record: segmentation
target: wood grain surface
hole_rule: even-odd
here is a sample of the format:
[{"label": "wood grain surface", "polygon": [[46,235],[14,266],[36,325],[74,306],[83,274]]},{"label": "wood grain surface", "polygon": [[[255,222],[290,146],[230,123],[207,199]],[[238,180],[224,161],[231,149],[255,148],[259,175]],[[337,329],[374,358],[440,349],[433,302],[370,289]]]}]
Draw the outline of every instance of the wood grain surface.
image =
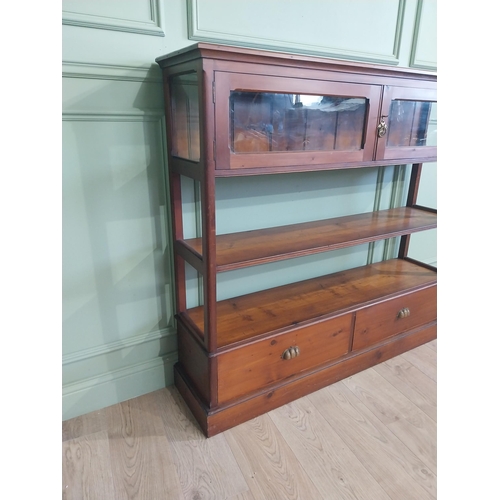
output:
[{"label": "wood grain surface", "polygon": [[181,490],[171,453],[171,448],[167,439],[164,426],[156,408],[156,398],[151,394],[147,394],[139,400],[135,399],[119,404],[108,409],[108,434],[111,460],[115,489],[115,497],[120,499],[137,498],[159,498],[173,496],[179,496]]},{"label": "wood grain surface", "polygon": [[171,387],[64,422],[62,426],[62,499],[202,500],[206,499],[257,500],[287,499],[320,500],[423,500],[436,498],[436,340],[293,402],[208,439],[203,434],[176,389]]},{"label": "wood grain surface", "polygon": [[[218,400],[219,404],[268,386],[273,383],[312,370],[318,366],[340,357],[348,352],[352,321],[352,314],[347,314],[311,326],[298,329],[221,354],[218,359],[219,380],[218,385],[219,396]],[[299,350],[299,355],[293,359],[283,360],[283,352],[291,346],[296,346]]]},{"label": "wood grain surface", "polygon": [[[294,257],[337,249],[433,228],[437,226],[437,214],[409,207],[398,208],[329,219],[264,229],[221,235],[216,238],[216,254],[217,270],[223,271]],[[201,238],[187,240],[183,242],[198,255],[203,255]]]},{"label": "wood grain surface", "polygon": [[[419,458],[415,456],[401,440],[366,407],[344,383],[340,383],[330,387],[325,391],[320,391],[308,397],[318,410],[342,436],[347,445],[357,453],[360,460],[368,471],[389,494],[393,499],[418,500],[436,498],[436,477],[433,473]],[[358,454],[360,450],[364,450],[362,454]]]},{"label": "wood grain surface", "polygon": [[306,471],[324,498],[333,498],[354,500],[360,498],[370,498],[374,500],[386,500],[390,498],[349,447],[347,447],[341,436],[317,410],[307,397],[281,407],[269,415]]},{"label": "wood grain surface", "polygon": [[272,500],[290,499],[322,498],[320,493],[313,482],[300,465],[299,461],[286,442],[284,436],[276,429],[268,414],[251,420],[237,427],[233,431],[226,434],[226,438],[236,459],[240,466],[254,497]]},{"label": "wood grain surface", "polygon": [[[378,263],[279,287],[221,301],[217,303],[217,343],[219,347],[280,329],[297,325],[303,322],[311,321],[326,315],[351,309],[357,305],[379,300],[384,297],[435,284],[437,280],[436,273],[425,268],[400,259],[393,259]],[[204,311],[203,306],[186,311],[201,333],[204,326]]]},{"label": "wood grain surface", "polygon": [[121,498],[115,494],[112,470],[112,463],[110,454],[108,433],[104,430],[96,433],[83,436],[63,442],[62,451],[62,499],[67,500],[73,500],[103,498]]}]

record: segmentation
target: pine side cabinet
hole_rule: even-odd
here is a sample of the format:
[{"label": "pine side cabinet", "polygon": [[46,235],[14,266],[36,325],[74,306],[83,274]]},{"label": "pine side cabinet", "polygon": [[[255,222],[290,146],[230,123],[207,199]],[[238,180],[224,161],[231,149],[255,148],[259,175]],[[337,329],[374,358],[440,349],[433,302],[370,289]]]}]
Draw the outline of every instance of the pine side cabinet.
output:
[{"label": "pine side cabinet", "polygon": [[[437,310],[436,303],[437,269],[409,257],[408,251],[411,234],[437,227],[437,210],[416,204],[423,163],[436,161],[436,75],[430,72],[202,43],[187,48],[156,59],[163,73],[167,131],[168,168],[174,252],[176,315],[179,359],[175,367],[175,384],[205,434],[209,437],[436,338]],[[218,235],[216,227],[216,178],[233,177],[244,187],[245,177],[403,164],[411,170],[406,206],[336,218]],[[217,277],[219,273],[397,237],[400,246],[394,258],[223,300],[217,300]],[[199,183],[201,234],[193,238],[184,238],[181,180],[183,176]],[[189,306],[186,296],[186,264],[200,273],[201,305]]]}]

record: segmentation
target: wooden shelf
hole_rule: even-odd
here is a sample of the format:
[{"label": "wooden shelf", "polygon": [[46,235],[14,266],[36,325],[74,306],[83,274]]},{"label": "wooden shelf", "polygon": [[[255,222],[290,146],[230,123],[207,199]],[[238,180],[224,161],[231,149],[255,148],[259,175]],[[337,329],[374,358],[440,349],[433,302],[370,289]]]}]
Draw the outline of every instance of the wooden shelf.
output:
[{"label": "wooden shelf", "polygon": [[[386,298],[407,292],[417,290],[435,284],[437,280],[436,272],[424,267],[402,259],[394,259],[378,263],[279,287],[226,300],[217,303],[217,347],[222,347],[301,324],[312,323],[317,319],[335,315]],[[199,330],[200,335],[203,330],[203,307],[188,309],[186,313]]]},{"label": "wooden shelf", "polygon": [[[215,171],[214,177],[218,178],[235,177],[241,177],[271,175],[289,173],[297,173],[353,169],[366,168],[374,168],[384,166],[407,164],[415,163],[415,159],[411,157],[399,157],[395,159],[374,160],[370,161],[351,163],[353,162],[339,162],[322,165],[297,165],[276,167],[267,169],[257,168],[224,169],[220,168]],[[198,162],[176,157],[172,157],[172,171],[176,173],[196,180],[201,181],[203,177],[203,170]],[[437,156],[428,156],[425,160],[426,163],[437,162]]]},{"label": "wooden shelf", "polygon": [[[430,229],[437,227],[437,215],[432,212],[415,208],[402,207],[393,209],[298,224],[216,236],[216,254],[217,272],[226,271],[259,264],[328,251]],[[183,243],[184,249],[192,253],[191,258],[201,259],[202,251],[202,238],[187,239]]]},{"label": "wooden shelf", "polygon": [[[437,228],[437,211],[417,205],[422,164],[436,160],[434,112],[436,104],[436,75],[426,72],[322,59],[314,59],[252,49],[230,48],[203,43],[157,59],[163,73],[174,259],[176,317],[179,342],[175,384],[208,437],[398,354],[435,337],[437,318],[436,297],[437,269],[408,258],[411,234]],[[262,229],[262,225],[234,226],[235,233],[217,235],[217,178],[378,167],[412,164],[404,207]],[[398,258],[306,280],[217,302],[218,273],[362,245],[400,236]],[[199,182],[202,238],[184,238],[183,175]],[[203,306],[188,309],[188,263],[202,276]],[[342,263],[317,269],[315,276],[343,269]],[[292,261],[288,281],[299,280]],[[403,112],[395,117],[395,108]]]}]

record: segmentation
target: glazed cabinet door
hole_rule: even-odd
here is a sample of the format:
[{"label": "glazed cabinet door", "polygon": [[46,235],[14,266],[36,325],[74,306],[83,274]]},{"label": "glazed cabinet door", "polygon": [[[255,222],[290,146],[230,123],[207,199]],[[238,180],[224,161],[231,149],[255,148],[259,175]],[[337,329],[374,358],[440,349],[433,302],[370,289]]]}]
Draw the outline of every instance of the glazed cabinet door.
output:
[{"label": "glazed cabinet door", "polygon": [[386,160],[409,159],[413,162],[420,160],[431,161],[436,160],[437,148],[437,102],[435,89],[421,88],[406,88],[386,86],[384,90],[380,121],[377,127],[377,141],[376,160]]},{"label": "glazed cabinet door", "polygon": [[340,82],[237,73],[216,72],[214,85],[216,152],[216,169],[279,169],[292,166],[316,166],[330,164],[371,161],[375,150],[377,118],[382,92],[382,86]]},{"label": "glazed cabinet door", "polygon": [[169,143],[172,158],[178,158],[196,162],[200,161],[200,118],[199,85],[197,73],[194,71],[173,75],[168,79],[169,93],[166,98],[167,110],[167,116],[170,116],[170,120],[166,120],[169,127],[170,137]]}]

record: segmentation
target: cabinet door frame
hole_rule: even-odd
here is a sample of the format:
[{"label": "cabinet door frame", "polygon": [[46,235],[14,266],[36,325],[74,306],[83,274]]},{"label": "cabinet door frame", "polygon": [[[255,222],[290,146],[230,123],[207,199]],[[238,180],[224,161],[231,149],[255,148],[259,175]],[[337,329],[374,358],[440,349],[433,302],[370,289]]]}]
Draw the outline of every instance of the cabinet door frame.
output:
[{"label": "cabinet door frame", "polygon": [[388,86],[384,86],[383,97],[381,109],[381,117],[386,123],[388,127],[388,132],[382,137],[378,137],[375,158],[377,160],[384,160],[411,159],[411,163],[422,161],[434,161],[437,156],[437,146],[405,146],[391,147],[387,146],[389,131],[391,125],[389,121],[391,104],[394,100],[415,101],[424,101],[437,102],[437,93],[436,89],[408,87]]},{"label": "cabinet door frame", "polygon": [[[262,168],[269,172],[275,167],[318,165],[370,161],[374,158],[376,142],[376,130],[383,89],[381,85],[350,83],[325,80],[311,80],[296,78],[216,71],[214,79],[215,121],[215,155],[216,170],[229,170],[251,168]],[[230,91],[240,91],[321,95],[329,95],[366,98],[368,102],[361,150],[352,151],[330,150],[315,150],[280,152],[238,153],[231,152],[230,143]]]}]

